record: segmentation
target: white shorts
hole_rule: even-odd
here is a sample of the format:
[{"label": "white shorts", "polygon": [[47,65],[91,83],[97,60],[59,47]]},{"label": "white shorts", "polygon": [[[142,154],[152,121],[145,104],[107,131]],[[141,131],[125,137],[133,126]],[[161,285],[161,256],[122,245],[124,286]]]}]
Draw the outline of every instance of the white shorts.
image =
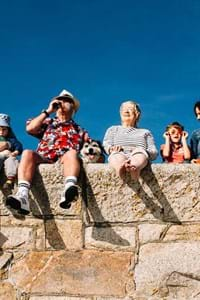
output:
[{"label": "white shorts", "polygon": [[115,155],[119,154],[124,156],[127,160],[131,158],[133,156],[137,154],[143,154],[148,160],[149,158],[148,154],[143,148],[139,147],[133,147],[131,148],[126,148],[123,150],[119,152],[120,151],[114,151],[110,154],[108,158],[108,163],[110,160],[110,158],[114,155]]}]

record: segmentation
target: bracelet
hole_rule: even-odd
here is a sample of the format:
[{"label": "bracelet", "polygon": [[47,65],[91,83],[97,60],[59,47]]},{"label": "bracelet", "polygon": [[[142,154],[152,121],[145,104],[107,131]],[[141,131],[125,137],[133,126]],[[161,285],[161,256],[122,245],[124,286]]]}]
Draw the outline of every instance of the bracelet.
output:
[{"label": "bracelet", "polygon": [[49,113],[45,110],[42,110],[41,113],[43,113],[47,116],[45,117],[49,117]]}]

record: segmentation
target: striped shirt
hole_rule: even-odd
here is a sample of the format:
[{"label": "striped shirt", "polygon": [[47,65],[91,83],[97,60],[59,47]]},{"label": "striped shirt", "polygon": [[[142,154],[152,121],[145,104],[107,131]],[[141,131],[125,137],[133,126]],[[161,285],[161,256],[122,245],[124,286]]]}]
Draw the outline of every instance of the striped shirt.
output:
[{"label": "striped shirt", "polygon": [[115,146],[122,146],[124,150],[133,148],[134,147],[140,147],[146,151],[148,155],[150,160],[155,160],[158,154],[158,153],[157,149],[155,145],[154,139],[150,131],[146,129],[143,129],[131,127],[123,127],[122,125],[118,125],[116,126],[112,126],[108,128],[105,134],[103,141],[103,145],[105,149],[105,150],[109,155],[109,151],[110,147]]}]

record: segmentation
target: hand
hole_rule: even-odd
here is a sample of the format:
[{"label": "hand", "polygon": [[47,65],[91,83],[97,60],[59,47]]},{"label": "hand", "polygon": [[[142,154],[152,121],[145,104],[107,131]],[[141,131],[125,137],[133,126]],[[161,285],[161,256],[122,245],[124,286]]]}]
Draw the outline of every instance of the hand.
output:
[{"label": "hand", "polygon": [[188,136],[188,132],[187,131],[183,131],[182,134],[182,138],[185,138],[185,140]]},{"label": "hand", "polygon": [[170,137],[170,133],[168,132],[164,132],[163,136],[165,139],[169,139]]},{"label": "hand", "polygon": [[112,151],[119,152],[123,150],[123,147],[121,146],[115,145],[117,146],[111,146],[109,150],[110,153],[114,152]]},{"label": "hand", "polygon": [[19,150],[18,152],[17,150],[12,152],[11,151],[10,156],[15,157],[19,155]]},{"label": "hand", "polygon": [[200,159],[199,158],[197,159],[192,159],[191,162],[193,164],[200,164]]},{"label": "hand", "polygon": [[46,110],[49,114],[53,112],[56,112],[59,107],[61,106],[61,102],[59,100],[55,99],[53,99],[50,103],[48,109]]}]

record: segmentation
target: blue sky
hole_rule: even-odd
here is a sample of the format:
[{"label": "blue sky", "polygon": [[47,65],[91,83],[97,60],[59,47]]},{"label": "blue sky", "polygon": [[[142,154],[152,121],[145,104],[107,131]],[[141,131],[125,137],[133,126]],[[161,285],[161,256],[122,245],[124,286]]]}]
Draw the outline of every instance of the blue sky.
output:
[{"label": "blue sky", "polygon": [[163,141],[162,135],[167,124],[173,121],[178,121],[184,125],[186,130],[190,133],[200,126],[193,116],[193,104],[200,95],[200,0],[194,0],[150,0],[126,0],[122,1],[116,0],[59,0],[55,1],[49,0],[20,0],[18,1],[2,1],[0,13],[0,76],[1,112],[10,114],[12,121],[12,126],[18,137],[22,141],[25,148],[35,148],[37,143],[36,139],[26,134],[25,129],[25,121],[30,117],[37,116],[42,109],[47,107],[51,98],[60,93],[61,89],[66,89],[73,93],[80,101],[81,105],[80,110],[76,115],[75,120],[90,132],[91,137],[102,140],[106,130],[109,126],[120,123],[118,110],[121,102],[128,99],[133,99],[141,105],[142,115],[139,125],[152,131],[158,148]]}]

